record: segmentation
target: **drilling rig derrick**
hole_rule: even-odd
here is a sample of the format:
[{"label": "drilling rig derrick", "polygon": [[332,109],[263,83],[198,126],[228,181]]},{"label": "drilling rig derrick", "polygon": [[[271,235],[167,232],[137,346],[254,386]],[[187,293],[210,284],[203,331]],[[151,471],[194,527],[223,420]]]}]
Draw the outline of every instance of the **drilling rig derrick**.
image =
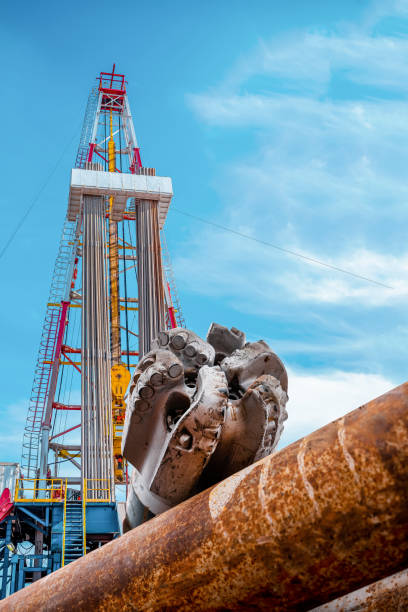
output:
[{"label": "drilling rig derrick", "polygon": [[0,539],[4,536],[5,547],[0,562],[1,599],[120,535],[123,510],[129,482],[128,467],[121,450],[125,411],[125,395],[130,379],[130,371],[161,329],[183,325],[167,250],[163,266],[161,243],[165,244],[162,232],[172,194],[171,178],[156,176],[155,169],[143,167],[127,95],[125,75],[116,73],[114,64],[112,72],[101,72],[89,95],[75,165],[71,172],[68,206],[48,300],[24,434],[21,464],[4,464],[0,474],[7,485],[0,503]]}]

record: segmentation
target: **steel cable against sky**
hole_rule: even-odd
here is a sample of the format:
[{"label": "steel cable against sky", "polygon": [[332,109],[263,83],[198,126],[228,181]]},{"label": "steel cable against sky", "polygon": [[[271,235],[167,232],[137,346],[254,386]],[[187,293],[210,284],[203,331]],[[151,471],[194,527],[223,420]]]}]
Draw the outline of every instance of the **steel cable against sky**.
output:
[{"label": "steel cable against sky", "polygon": [[65,146],[60,156],[31,203],[18,222],[15,228],[12,232],[10,236],[2,248],[0,252],[0,259],[2,258],[8,249],[15,237],[18,232],[21,228],[25,221],[36,204],[40,198],[46,187],[58,168],[62,160],[68,149],[74,140],[78,135],[78,128],[73,135],[69,141]]},{"label": "steel cable against sky", "polygon": [[370,278],[333,265],[297,252],[248,235],[223,225],[203,218],[177,208],[172,205],[170,210],[189,217],[206,224],[231,233],[246,239],[256,242],[302,259],[310,263],[314,263],[342,273],[383,287],[389,289],[394,289],[394,288],[379,281]]}]

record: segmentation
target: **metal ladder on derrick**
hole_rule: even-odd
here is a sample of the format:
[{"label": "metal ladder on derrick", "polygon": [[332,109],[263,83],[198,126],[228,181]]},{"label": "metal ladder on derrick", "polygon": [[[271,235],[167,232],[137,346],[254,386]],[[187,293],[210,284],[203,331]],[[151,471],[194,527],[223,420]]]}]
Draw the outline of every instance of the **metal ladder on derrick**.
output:
[{"label": "metal ladder on derrick", "polygon": [[[39,349],[23,438],[21,465],[23,475],[27,478],[36,478],[39,458],[40,444],[40,431],[47,403],[60,315],[60,302],[64,297],[71,281],[72,267],[75,256],[75,239],[77,223],[65,218],[58,254],[55,264]],[[98,88],[93,87],[88,99],[75,166],[77,168],[85,167],[88,155],[89,143],[91,141],[95,115],[97,111],[100,98]]]},{"label": "metal ladder on derrick", "polygon": [[25,478],[37,478],[39,447],[39,436],[47,402],[58,329],[61,311],[60,304],[65,295],[71,281],[72,269],[75,253],[75,243],[76,223],[65,219],[51,285],[46,311],[30,399],[23,439],[21,466],[22,471]]},{"label": "metal ladder on derrick", "polygon": [[80,142],[77,154],[75,166],[77,168],[84,168],[88,159],[89,149],[89,144],[92,140],[92,134],[95,116],[98,108],[99,94],[98,88],[94,87],[91,91],[88,99],[81,133]]},{"label": "metal ladder on derrick", "polygon": [[175,308],[175,314],[177,323],[179,327],[184,327],[186,326],[177,289],[175,280],[170,256],[164,231],[162,230],[160,233],[161,246],[164,275],[169,287],[172,301]]}]

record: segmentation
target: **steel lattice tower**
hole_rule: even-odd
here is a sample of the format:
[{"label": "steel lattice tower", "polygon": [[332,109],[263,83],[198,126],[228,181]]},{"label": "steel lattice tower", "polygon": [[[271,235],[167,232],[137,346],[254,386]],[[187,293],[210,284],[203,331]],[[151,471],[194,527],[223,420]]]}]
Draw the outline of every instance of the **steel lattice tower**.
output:
[{"label": "steel lattice tower", "polygon": [[[144,177],[152,183],[157,179],[154,168],[143,168],[127,95],[125,76],[115,72],[115,65],[112,72],[100,74],[89,95],[71,185],[69,204],[53,276],[24,434],[21,467],[24,478],[45,478],[50,475],[61,476],[61,462],[69,463],[68,484],[77,485],[90,478],[96,483],[94,496],[103,496],[102,489],[109,488],[111,500],[115,498],[115,485],[126,481],[126,471],[120,449],[120,440],[125,408],[123,398],[134,358],[148,350],[152,339],[159,329],[184,325],[164,235],[162,229],[169,202],[158,201],[156,196],[128,197],[129,191],[116,190],[114,195],[77,189],[73,182],[84,174],[96,177],[110,172],[113,180],[125,181],[128,175]],[[77,395],[81,387],[81,402],[72,402],[72,395]],[[72,465],[81,470],[81,474],[72,474]],[[110,481],[106,488],[101,485]]]},{"label": "steel lattice tower", "polygon": [[48,299],[23,438],[21,465],[14,463],[0,466],[8,479],[0,496],[0,599],[117,537],[121,531],[120,509],[128,490],[128,467],[122,456],[121,444],[125,413],[125,395],[132,371],[139,357],[149,350],[152,339],[164,328],[184,326],[164,235],[162,231],[172,195],[171,178],[156,176],[155,169],[143,167],[132,119],[124,75],[116,73],[114,65],[112,71],[100,74],[88,98],[75,165],[71,172],[68,204]]}]

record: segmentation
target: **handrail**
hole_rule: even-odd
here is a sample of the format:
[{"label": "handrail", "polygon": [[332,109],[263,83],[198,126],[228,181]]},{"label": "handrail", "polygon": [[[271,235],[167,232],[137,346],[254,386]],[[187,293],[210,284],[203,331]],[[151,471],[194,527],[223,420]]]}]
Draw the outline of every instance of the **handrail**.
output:
[{"label": "handrail", "polygon": [[[82,494],[82,509],[83,515],[82,519],[83,537],[83,555],[86,555],[86,507],[87,503],[102,503],[111,502],[111,492],[110,479],[92,478],[87,479],[83,479]],[[107,482],[107,487],[100,486],[101,484]],[[94,482],[97,486],[92,486]]]},{"label": "handrail", "polygon": [[[96,478],[89,478],[84,480],[84,501],[87,503],[104,503],[111,502],[111,492],[110,479]],[[103,482],[108,485],[105,487],[101,486]],[[97,486],[92,486],[94,482]]]},{"label": "handrail", "polygon": [[66,514],[67,494],[67,479],[65,479],[65,490],[64,501],[63,522],[63,534],[62,555],[62,567],[64,567],[65,563],[65,547],[66,527]]},{"label": "handrail", "polygon": [[65,494],[63,484],[64,480],[60,478],[18,478],[16,482],[14,502],[54,503],[63,502]]},{"label": "handrail", "polygon": [[82,509],[83,513],[83,554],[85,557],[86,553],[86,508],[87,486],[87,482],[85,478],[83,481]]}]

